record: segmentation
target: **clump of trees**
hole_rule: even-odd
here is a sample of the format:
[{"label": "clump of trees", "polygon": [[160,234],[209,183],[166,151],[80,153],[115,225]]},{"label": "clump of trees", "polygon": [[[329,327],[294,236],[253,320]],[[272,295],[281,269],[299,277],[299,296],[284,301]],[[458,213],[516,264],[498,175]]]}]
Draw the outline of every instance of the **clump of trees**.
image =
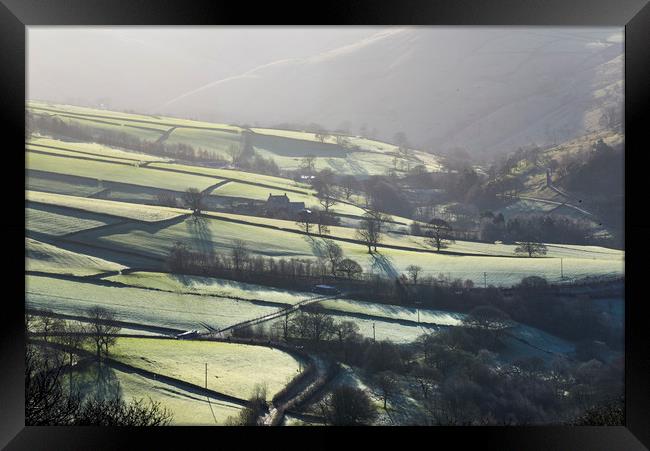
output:
[{"label": "clump of trees", "polygon": [[332,391],[331,395],[320,403],[319,407],[323,417],[328,425],[339,426],[356,426],[367,425],[375,419],[377,414],[368,395],[363,390],[345,385],[336,388]]},{"label": "clump of trees", "polygon": [[232,278],[239,280],[248,280],[255,279],[258,283],[279,284],[289,284],[296,288],[296,283],[303,286],[308,286],[312,283],[316,282],[320,283],[332,278],[338,280],[355,280],[360,279],[363,273],[363,268],[353,259],[345,258],[340,247],[333,240],[323,240],[321,256],[317,259],[285,258],[265,257],[251,253],[246,242],[239,240],[234,240],[231,247],[230,252],[209,252],[190,250],[187,245],[181,242],[174,243],[166,259],[167,266],[171,272],[183,274],[191,274]]}]

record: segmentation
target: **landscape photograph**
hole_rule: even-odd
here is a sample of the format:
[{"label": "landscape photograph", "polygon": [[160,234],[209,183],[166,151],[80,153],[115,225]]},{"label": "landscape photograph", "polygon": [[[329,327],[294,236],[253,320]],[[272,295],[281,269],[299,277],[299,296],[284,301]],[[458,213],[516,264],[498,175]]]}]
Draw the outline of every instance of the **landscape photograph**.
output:
[{"label": "landscape photograph", "polygon": [[26,36],[25,167],[25,425],[178,426],[425,426],[624,425],[625,351],[624,29],[620,27],[264,26],[141,27],[28,26]]}]

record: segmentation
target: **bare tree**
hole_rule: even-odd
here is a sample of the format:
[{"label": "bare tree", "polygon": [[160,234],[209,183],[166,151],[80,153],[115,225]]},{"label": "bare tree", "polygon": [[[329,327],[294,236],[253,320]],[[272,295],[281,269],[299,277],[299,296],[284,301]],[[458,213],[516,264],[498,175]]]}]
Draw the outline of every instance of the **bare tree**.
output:
[{"label": "bare tree", "polygon": [[114,345],[116,341],[116,334],[122,329],[114,324],[115,320],[114,314],[101,307],[91,307],[88,311],[89,324],[87,330],[90,335],[90,340],[95,344],[97,359],[101,361],[102,354],[108,355],[110,346]]},{"label": "bare tree", "polygon": [[57,362],[51,360],[35,346],[28,344],[26,348],[25,359],[25,424],[30,426],[37,425],[69,425],[74,423],[75,415],[80,405],[80,399],[66,395],[61,382],[63,371],[63,366]]},{"label": "bare tree", "polygon": [[374,246],[374,251],[377,252],[377,244],[381,241],[380,230],[381,229],[380,222],[373,215],[366,213],[360,222],[357,229],[356,235],[359,240],[363,241],[368,248],[368,253],[372,253],[372,249]]},{"label": "bare tree", "polygon": [[346,199],[349,200],[352,195],[358,188],[358,182],[355,177],[351,175],[346,175],[341,181],[341,188]]},{"label": "bare tree", "polygon": [[383,400],[383,407],[385,411],[387,408],[387,402],[390,397],[397,393],[398,389],[397,379],[393,373],[389,371],[382,371],[376,375],[375,379],[375,383],[378,389]]},{"label": "bare tree", "polygon": [[325,213],[329,213],[330,208],[338,203],[338,200],[337,200],[329,195],[329,193],[323,193],[319,195],[318,200],[319,198],[319,203],[323,208],[325,212]]},{"label": "bare tree", "polygon": [[421,271],[422,271],[422,267],[417,265],[410,265],[406,267],[406,270],[410,277],[414,285],[418,284],[417,283],[418,277]]},{"label": "bare tree", "polygon": [[526,254],[531,257],[538,255],[546,255],[547,251],[547,247],[542,243],[530,241],[519,242],[515,252],[517,254]]},{"label": "bare tree", "polygon": [[315,138],[321,142],[322,143],[324,143],[326,139],[330,136],[329,132],[328,132],[324,130],[319,130],[319,131],[315,133]]},{"label": "bare tree", "polygon": [[312,213],[310,210],[303,210],[298,213],[298,219],[295,223],[309,236],[312,224],[313,224]]},{"label": "bare tree", "polygon": [[63,331],[65,326],[64,322],[59,318],[54,317],[51,311],[44,311],[43,315],[39,315],[33,323],[33,327],[35,328],[35,332],[38,332],[43,340],[47,342],[51,339],[52,334],[56,334],[58,337],[58,333]]},{"label": "bare tree", "polygon": [[305,172],[309,174],[313,174],[315,172],[316,168],[316,161],[317,157],[316,156],[312,154],[307,154],[309,155],[304,156],[301,161],[301,167]]},{"label": "bare tree", "polygon": [[181,198],[187,207],[193,210],[193,215],[198,215],[204,207],[204,203],[205,193],[196,188],[191,187],[187,189]]},{"label": "bare tree", "polygon": [[334,241],[329,239],[324,240],[324,253],[330,266],[330,271],[331,275],[335,276],[339,265],[343,256],[343,252],[341,247]]},{"label": "bare tree", "polygon": [[452,227],[445,221],[438,218],[433,218],[426,227],[425,237],[426,235],[428,243],[434,247],[439,251],[443,248],[446,248],[449,244],[454,243],[452,232]]},{"label": "bare tree", "polygon": [[242,271],[247,261],[248,263],[250,253],[247,246],[246,242],[237,238],[236,240],[233,240],[233,245],[231,249],[231,256],[234,270],[238,272]]},{"label": "bare tree", "polygon": [[232,164],[235,165],[240,161],[242,154],[242,150],[241,145],[234,144],[230,144],[227,149],[226,152],[230,158]]}]

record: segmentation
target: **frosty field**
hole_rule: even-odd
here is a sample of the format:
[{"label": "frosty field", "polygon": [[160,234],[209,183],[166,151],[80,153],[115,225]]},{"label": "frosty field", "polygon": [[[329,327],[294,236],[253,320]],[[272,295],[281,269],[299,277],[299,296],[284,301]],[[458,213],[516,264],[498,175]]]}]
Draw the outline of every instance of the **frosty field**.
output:
[{"label": "frosty field", "polygon": [[251,395],[256,384],[266,385],[268,400],[301,370],[299,362],[287,353],[268,347],[218,342],[133,338],[123,337],[118,339],[117,343],[113,349],[113,358],[127,364],[188,382],[202,387],[205,383],[205,363],[208,363],[208,388],[226,394],[245,399]]},{"label": "frosty field", "polygon": [[66,274],[82,276],[97,274],[109,271],[118,271],[126,268],[125,266],[95,257],[65,250],[52,245],[35,240],[30,238],[26,238],[26,270],[52,273],[59,274]]},{"label": "frosty field", "polygon": [[87,316],[87,309],[96,306],[100,306],[114,313],[117,320],[138,324],[184,330],[207,330],[203,323],[215,328],[222,328],[243,321],[275,312],[278,308],[257,304],[244,300],[240,301],[226,298],[175,293],[127,287],[117,287],[37,276],[27,275],[26,280],[26,306],[37,309],[49,309],[58,313],[72,315]]}]

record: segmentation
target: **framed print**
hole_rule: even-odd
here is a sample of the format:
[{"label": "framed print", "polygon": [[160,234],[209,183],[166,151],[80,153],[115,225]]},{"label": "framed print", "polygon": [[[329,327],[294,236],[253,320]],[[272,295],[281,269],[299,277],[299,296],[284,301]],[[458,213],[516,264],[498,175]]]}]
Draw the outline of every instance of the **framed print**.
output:
[{"label": "framed print", "polygon": [[650,7],[644,1],[606,2],[342,2],[309,16],[299,4],[253,6],[204,2],[46,2],[4,0],[1,9],[7,178],[6,199],[15,209],[7,214],[3,230],[22,237],[8,240],[26,266],[7,264],[8,296],[2,346],[1,444],[9,449],[109,449],[130,447],[135,436],[169,448],[171,435],[185,440],[239,440],[242,446],[263,446],[271,440],[329,447],[351,432],[380,445],[396,433],[423,440],[441,437],[496,449],[647,449],[650,368],[643,311],[643,276],[647,226],[643,220]]}]

